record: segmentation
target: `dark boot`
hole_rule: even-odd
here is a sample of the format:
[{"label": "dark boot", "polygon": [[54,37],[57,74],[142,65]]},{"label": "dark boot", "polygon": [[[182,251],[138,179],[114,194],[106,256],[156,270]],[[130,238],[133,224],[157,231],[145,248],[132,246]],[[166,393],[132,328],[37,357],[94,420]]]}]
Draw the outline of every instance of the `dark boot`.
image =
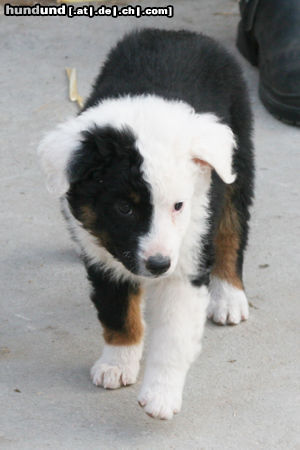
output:
[{"label": "dark boot", "polygon": [[294,125],[300,125],[300,0],[240,0],[241,20],[238,27],[237,46],[241,53],[254,65],[258,65],[260,73],[259,95],[266,108],[279,119]]}]

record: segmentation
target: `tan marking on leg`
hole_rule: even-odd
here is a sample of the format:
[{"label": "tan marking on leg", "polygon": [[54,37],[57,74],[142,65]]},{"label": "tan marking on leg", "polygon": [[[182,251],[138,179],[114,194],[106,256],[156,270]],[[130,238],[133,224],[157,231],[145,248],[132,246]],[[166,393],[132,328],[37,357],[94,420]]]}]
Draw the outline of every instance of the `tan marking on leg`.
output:
[{"label": "tan marking on leg", "polygon": [[141,308],[142,290],[140,289],[138,293],[132,294],[129,299],[128,310],[123,331],[118,331],[112,330],[104,326],[103,327],[104,330],[103,333],[104,338],[107,343],[113,345],[131,345],[138,344],[142,339],[144,331],[144,327],[142,321]]},{"label": "tan marking on leg", "polygon": [[[139,343],[142,339],[144,330],[141,313],[141,307],[142,291],[140,288],[137,293],[132,294],[128,300],[128,310],[123,330],[117,331],[108,328],[103,325],[103,333],[105,341],[109,344],[114,345],[131,345]],[[81,214],[80,219],[83,225],[90,233],[96,237],[100,246],[108,247],[109,243],[109,237],[108,233],[95,230],[96,220],[96,214],[88,204],[81,207]]]},{"label": "tan marking on leg", "polygon": [[225,196],[225,202],[220,222],[215,239],[215,263],[212,272],[213,275],[225,280],[234,286],[239,289],[243,289],[243,284],[237,272],[237,265],[238,251],[240,244],[240,224],[237,211],[232,202],[231,198],[232,192],[232,188],[228,186]]}]

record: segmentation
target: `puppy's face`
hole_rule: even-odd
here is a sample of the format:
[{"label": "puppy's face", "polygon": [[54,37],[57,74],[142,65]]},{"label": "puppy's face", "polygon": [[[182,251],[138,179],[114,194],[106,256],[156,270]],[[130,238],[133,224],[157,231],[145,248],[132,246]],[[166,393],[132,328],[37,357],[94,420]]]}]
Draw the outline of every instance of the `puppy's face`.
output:
[{"label": "puppy's face", "polygon": [[[209,188],[211,167],[215,167],[226,183],[234,180],[231,171],[231,156],[234,144],[232,133],[226,126],[217,122],[214,116],[202,114],[202,121],[195,123],[195,115],[186,105],[150,98],[143,98],[144,102],[128,100],[111,100],[87,111],[50,134],[41,144],[40,151],[44,168],[48,177],[48,184],[60,195],[66,194],[72,214],[86,231],[92,235],[98,246],[103,247],[131,273],[145,277],[169,276],[176,268],[182,243],[191,222],[197,215],[197,205],[204,206]],[[225,158],[214,156],[221,139]],[[197,139],[199,131],[202,138],[202,147]]]},{"label": "puppy's face", "polygon": [[99,245],[105,248],[132,273],[148,277],[155,277],[170,273],[176,268],[180,244],[189,221],[191,200],[193,192],[193,170],[193,164],[186,159],[175,161],[169,160],[166,167],[161,168],[155,162],[155,154],[152,158],[153,167],[141,154],[138,141],[132,130],[125,127],[119,130],[106,125],[106,127],[94,127],[87,131],[82,132],[80,147],[72,156],[68,164],[68,174],[70,185],[67,196],[72,213],[82,226],[96,238]]}]

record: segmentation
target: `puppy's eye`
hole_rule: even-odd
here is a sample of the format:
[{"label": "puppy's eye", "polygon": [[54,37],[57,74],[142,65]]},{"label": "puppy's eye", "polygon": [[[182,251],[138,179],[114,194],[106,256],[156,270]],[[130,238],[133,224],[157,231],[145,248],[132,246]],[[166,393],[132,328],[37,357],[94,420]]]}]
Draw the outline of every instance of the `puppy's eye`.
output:
[{"label": "puppy's eye", "polygon": [[120,202],[116,205],[117,207],[118,212],[123,215],[129,216],[133,215],[133,210],[130,204],[124,201],[125,202]]},{"label": "puppy's eye", "polygon": [[178,202],[174,204],[174,209],[177,211],[181,210],[183,206],[183,202]]}]

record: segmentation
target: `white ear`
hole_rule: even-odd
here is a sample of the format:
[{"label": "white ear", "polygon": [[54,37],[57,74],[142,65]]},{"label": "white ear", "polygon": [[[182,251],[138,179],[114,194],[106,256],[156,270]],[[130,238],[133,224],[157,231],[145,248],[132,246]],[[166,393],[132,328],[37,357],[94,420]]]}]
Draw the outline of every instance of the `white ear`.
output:
[{"label": "white ear", "polygon": [[230,184],[235,181],[236,176],[232,171],[232,162],[234,149],[236,145],[233,133],[230,127],[219,122],[217,117],[212,114],[197,114],[194,119],[192,145],[192,159],[197,163],[203,163],[210,166],[215,169],[217,173],[225,183]]},{"label": "white ear", "polygon": [[80,143],[80,136],[76,118],[68,121],[60,125],[54,130],[46,135],[46,136],[41,142],[38,147],[38,154],[41,166],[46,176],[46,184],[48,191],[58,197],[64,195],[67,191],[69,187],[69,183],[67,175],[67,166],[72,153],[77,149]]}]

